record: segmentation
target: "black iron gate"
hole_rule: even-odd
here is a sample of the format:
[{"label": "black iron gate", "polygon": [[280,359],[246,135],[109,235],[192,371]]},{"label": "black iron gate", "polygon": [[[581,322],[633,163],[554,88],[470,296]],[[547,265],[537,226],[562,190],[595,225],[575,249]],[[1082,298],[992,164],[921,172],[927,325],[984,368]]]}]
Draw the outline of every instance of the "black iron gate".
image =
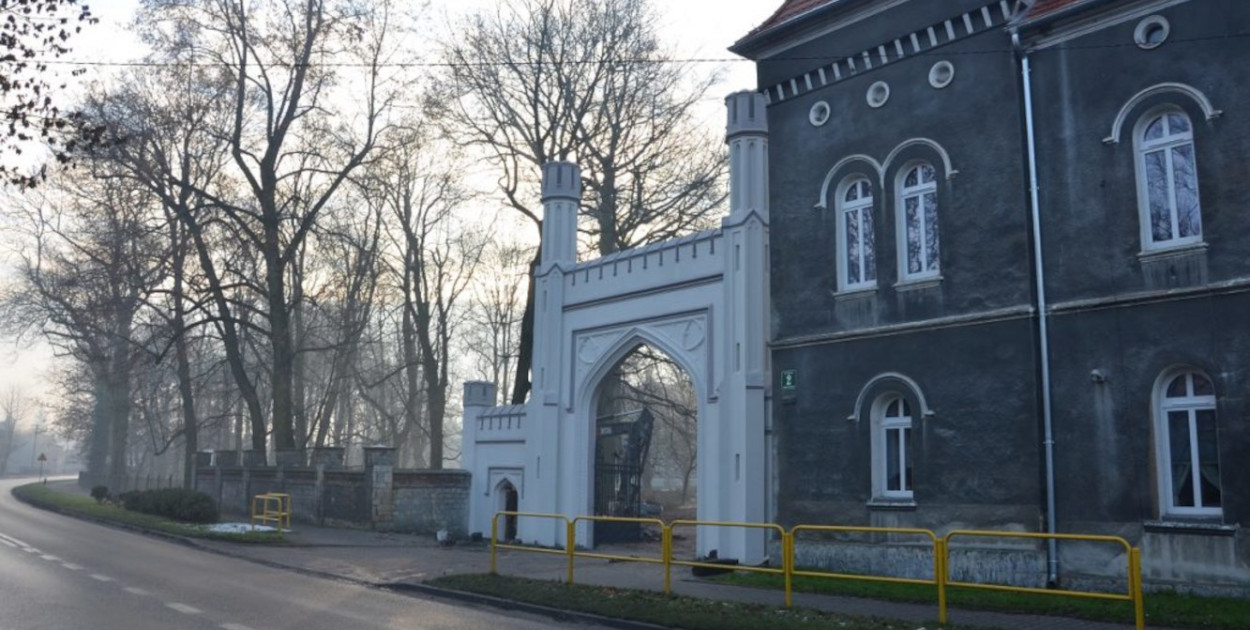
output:
[{"label": "black iron gate", "polygon": [[[595,469],[595,490],[594,513],[599,516],[638,517],[641,513],[642,476],[649,449],[653,419],[650,411],[644,408],[640,411],[599,419],[597,423],[597,435]],[[597,544],[619,542],[639,542],[642,537],[642,526],[635,523],[595,522],[594,539]]]}]

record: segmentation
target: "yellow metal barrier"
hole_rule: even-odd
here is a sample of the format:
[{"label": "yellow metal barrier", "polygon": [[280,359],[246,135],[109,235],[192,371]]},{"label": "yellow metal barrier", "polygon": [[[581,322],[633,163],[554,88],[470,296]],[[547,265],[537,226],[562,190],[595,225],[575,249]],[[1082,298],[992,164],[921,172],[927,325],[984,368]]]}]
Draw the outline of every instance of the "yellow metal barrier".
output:
[{"label": "yellow metal barrier", "polygon": [[[522,512],[501,511],[496,513],[492,519],[491,529],[490,574],[497,574],[497,549],[508,549],[536,553],[566,556],[568,581],[571,585],[573,581],[573,553],[575,546],[575,538],[571,521],[565,515]],[[498,525],[500,516],[550,519],[564,522],[566,534],[566,550],[519,545],[503,544],[498,543]]]},{"label": "yellow metal barrier", "polygon": [[253,496],[250,525],[254,528],[257,521],[264,523],[270,522],[275,523],[280,535],[284,529],[290,529],[291,508],[290,503],[291,499],[289,494],[283,493],[264,493]]},{"label": "yellow metal barrier", "polygon": [[[1134,610],[1136,630],[1145,630],[1144,601],[1141,578],[1140,549],[1134,547],[1124,538],[1113,536],[1047,533],[958,530],[947,533],[943,540],[943,565],[946,585],[963,588],[1051,595],[1130,602]],[[1118,544],[1125,549],[1127,561],[1127,593],[1123,594],[1013,586],[953,581],[949,578],[949,541],[956,537],[981,537],[1079,541]]]},{"label": "yellow metal barrier", "polygon": [[[911,584],[932,585],[936,587],[939,606],[939,622],[946,624],[946,603],[943,541],[931,530],[911,528],[891,528],[813,525],[797,525],[790,530],[789,571],[786,588],[789,594],[791,576],[842,579]],[[798,535],[804,532],[899,534],[921,536],[928,538],[931,544],[934,566],[933,571],[934,579],[926,579],[840,573],[828,571],[799,570],[794,567],[794,544]]]},{"label": "yellow metal barrier", "polygon": [[[491,533],[490,574],[497,574],[497,549],[505,549],[566,556],[567,560],[567,582],[574,583],[575,557],[592,558],[663,565],[665,593],[671,593],[671,570],[673,566],[700,567],[780,575],[784,577],[785,605],[792,605],[793,576],[934,585],[938,595],[939,623],[946,624],[948,615],[947,588],[952,587],[1077,597],[1130,602],[1133,606],[1137,630],[1145,630],[1144,603],[1141,572],[1141,551],[1122,538],[1113,536],[965,530],[953,531],[940,538],[931,530],[912,528],[886,528],[816,525],[798,525],[787,531],[777,524],[687,520],[675,520],[668,524],[658,519],[596,516],[580,516],[571,520],[564,515],[520,512],[498,512],[492,517]],[[1127,592],[1123,594],[1036,588],[954,581],[950,580],[950,540],[957,537],[987,537],[1119,543],[1127,552]],[[795,569],[795,536],[804,532],[879,533],[926,536],[933,546],[934,575],[933,580],[802,570]],[[779,535],[782,547],[782,568],[719,564],[708,562],[673,559],[673,531],[679,527],[730,527],[772,531]],[[618,522],[656,525],[662,529],[661,554],[659,558],[627,556],[576,550],[576,525],[580,522]],[[564,550],[499,543],[497,538],[500,516],[550,519],[565,522],[566,546]],[[289,520],[289,495],[258,495],[257,499],[266,496],[286,496],[286,516]]]},{"label": "yellow metal barrier", "polygon": [[[671,580],[671,566],[698,567],[725,570],[734,570],[781,575],[785,577],[786,583],[785,594],[786,606],[791,605],[792,597],[790,583],[793,553],[792,541],[789,534],[779,525],[767,523],[750,523],[690,520],[673,520],[668,527],[667,555],[669,559],[665,566],[665,575],[666,593]],[[677,560],[672,559],[672,532],[675,528],[688,526],[703,527],[727,527],[753,529],[777,532],[782,543],[782,567],[778,568],[743,565],[729,565],[706,562]]]},{"label": "yellow metal barrier", "polygon": [[[624,517],[596,516],[580,516],[570,520],[570,542],[571,554],[569,577],[569,583],[573,584],[573,571],[572,566],[573,558],[577,557],[641,563],[660,564],[667,566],[671,558],[671,535],[668,535],[668,527],[661,519]],[[662,537],[661,542],[661,557],[645,557],[618,555],[586,551],[577,551],[575,541],[576,525],[580,522],[601,522],[634,523],[642,525],[655,525],[660,529]],[[666,574],[665,587],[665,593],[670,593],[670,583]]]}]

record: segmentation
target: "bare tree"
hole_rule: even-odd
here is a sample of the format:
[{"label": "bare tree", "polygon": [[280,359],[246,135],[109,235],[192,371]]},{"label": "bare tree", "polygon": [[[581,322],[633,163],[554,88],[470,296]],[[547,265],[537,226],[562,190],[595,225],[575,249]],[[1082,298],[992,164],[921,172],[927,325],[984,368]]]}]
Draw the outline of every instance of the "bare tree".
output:
[{"label": "bare tree", "polygon": [[485,241],[467,225],[453,215],[469,196],[458,180],[455,156],[429,147],[429,131],[415,124],[393,138],[382,165],[383,173],[374,183],[390,215],[398,254],[389,264],[401,293],[404,389],[407,397],[407,427],[415,426],[418,395],[423,395],[430,453],[429,466],[438,470],[444,463],[444,430],[454,334],[463,316],[458,307],[480,263]]},{"label": "bare tree", "polygon": [[524,248],[514,243],[493,240],[484,251],[483,267],[491,273],[481,274],[474,290],[470,316],[472,324],[466,331],[467,348],[475,357],[479,374],[497,385],[499,392],[509,392],[514,363],[518,360],[520,329],[524,306],[523,288],[527,282],[528,256]]},{"label": "bare tree", "polygon": [[28,403],[27,399],[17,387],[11,386],[0,395],[0,410],[3,414],[3,421],[0,421],[0,474],[7,472],[10,455],[23,445],[16,440],[16,427],[26,414]]},{"label": "bare tree", "polygon": [[[697,103],[714,81],[712,76],[695,78],[692,67],[673,61],[660,44],[648,0],[512,0],[497,12],[473,17],[445,46],[446,69],[430,109],[457,142],[478,148],[499,172],[498,185],[507,205],[540,226],[537,185],[541,166],[548,161],[570,159],[581,163],[586,191],[583,228],[596,252],[606,254],[709,226],[711,215],[724,198],[724,162],[720,143],[697,131],[694,116]],[[534,291],[531,284],[527,298],[511,402],[521,404],[529,393]]]},{"label": "bare tree", "polygon": [[[96,478],[125,476],[134,365],[144,356],[144,341],[136,339],[136,319],[150,292],[163,281],[158,231],[149,221],[152,211],[149,198],[139,194],[105,172],[93,171],[97,176],[80,181],[58,180],[54,197],[27,198],[23,220],[28,241],[21,251],[20,284],[5,297],[7,323],[22,334],[41,334],[58,350],[86,367],[92,381],[93,408],[88,453],[88,470]],[[107,167],[93,162],[93,169]]]},{"label": "bare tree", "polygon": [[[225,99],[230,105],[228,124],[210,131],[228,145],[232,177],[194,185],[196,193],[213,202],[212,213],[181,215],[193,234],[208,229],[225,230],[256,258],[262,275],[257,282],[247,278],[246,287],[260,297],[266,326],[259,329],[268,345],[268,393],[271,398],[273,441],[278,448],[295,448],[294,389],[296,347],[291,319],[292,288],[288,285],[291,268],[323,211],[338,197],[352,173],[365,164],[386,124],[386,115],[404,87],[386,72],[391,3],[333,3],[322,0],[151,0],[144,19],[157,26],[148,35],[164,39],[157,56],[171,62],[204,62],[223,71],[230,87]],[[253,449],[265,449],[264,417],[249,401]],[[350,89],[355,95],[348,110],[336,88]],[[344,76],[340,71],[346,61],[360,70],[360,75]],[[223,292],[220,278],[213,280],[217,292]],[[241,339],[227,339],[226,344],[242,344]],[[230,352],[239,357],[244,351],[237,347]]]}]

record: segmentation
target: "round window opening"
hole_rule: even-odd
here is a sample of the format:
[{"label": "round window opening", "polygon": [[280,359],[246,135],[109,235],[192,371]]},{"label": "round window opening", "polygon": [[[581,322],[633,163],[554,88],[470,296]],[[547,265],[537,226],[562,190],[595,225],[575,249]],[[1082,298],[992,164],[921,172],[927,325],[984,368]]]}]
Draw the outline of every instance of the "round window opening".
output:
[{"label": "round window opening", "polygon": [[887,83],[883,81],[878,81],[869,87],[866,98],[869,105],[874,108],[882,107],[888,101],[890,94],[890,89]]},{"label": "round window opening", "polygon": [[1148,50],[1158,47],[1165,42],[1170,33],[1170,25],[1167,19],[1162,16],[1155,15],[1143,19],[1137,26],[1135,32],[1135,42],[1140,48]]},{"label": "round window opening", "polygon": [[929,75],[929,82],[932,87],[939,89],[946,87],[952,82],[955,74],[953,64],[948,61],[938,61],[931,69]]},{"label": "round window opening", "polygon": [[812,106],[809,113],[809,121],[814,126],[821,126],[825,124],[830,117],[831,111],[830,107],[826,101],[819,101]]}]

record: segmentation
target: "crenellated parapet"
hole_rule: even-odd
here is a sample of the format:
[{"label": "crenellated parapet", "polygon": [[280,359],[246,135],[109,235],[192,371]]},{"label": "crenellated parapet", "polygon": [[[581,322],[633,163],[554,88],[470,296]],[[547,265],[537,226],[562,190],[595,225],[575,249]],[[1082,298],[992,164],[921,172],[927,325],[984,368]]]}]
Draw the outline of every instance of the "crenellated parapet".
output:
[{"label": "crenellated parapet", "polygon": [[724,263],[721,230],[713,229],[616,253],[574,265],[564,277],[565,306],[573,306],[626,293],[656,290],[697,281],[718,279],[723,272]]}]

